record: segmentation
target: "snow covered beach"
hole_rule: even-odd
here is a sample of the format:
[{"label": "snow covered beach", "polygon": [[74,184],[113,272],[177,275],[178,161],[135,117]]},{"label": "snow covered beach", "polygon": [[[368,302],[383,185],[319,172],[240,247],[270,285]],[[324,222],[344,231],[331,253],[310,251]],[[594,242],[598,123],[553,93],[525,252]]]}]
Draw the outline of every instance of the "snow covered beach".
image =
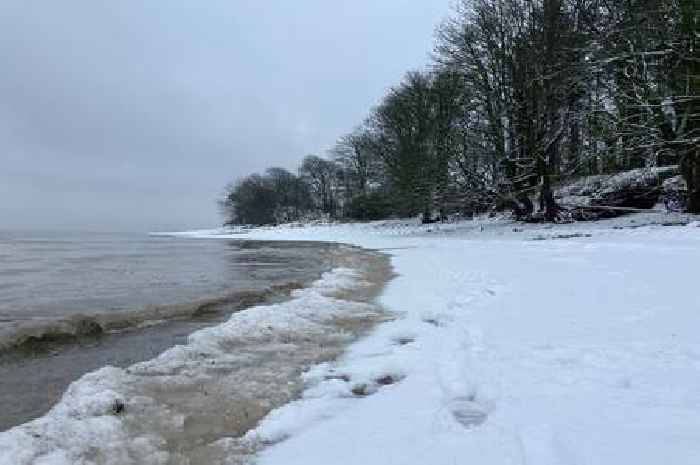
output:
[{"label": "snow covered beach", "polygon": [[[700,464],[700,302],[697,293],[700,265],[700,229],[697,222],[684,227],[644,226],[648,222],[668,222],[664,215],[639,215],[608,221],[551,227],[517,225],[502,221],[442,227],[389,224],[258,230],[248,233],[250,237],[339,240],[390,252],[398,277],[389,285],[380,302],[399,316],[356,344],[337,362],[319,367],[307,375],[309,386],[303,399],[274,412],[249,437],[278,443],[259,454],[260,464],[539,464]],[[359,399],[350,392],[365,385],[368,396]],[[381,380],[395,381],[383,387]]]},{"label": "snow covered beach", "polygon": [[[106,368],[76,383],[48,416],[0,435],[0,464],[128,463],[245,463],[252,451],[257,464],[449,464],[475,462],[485,464],[700,464],[700,301],[697,297],[700,232],[697,221],[684,226],[662,226],[665,215],[638,215],[608,221],[554,226],[527,226],[500,219],[421,227],[408,222],[271,228],[235,232],[234,237],[267,240],[318,240],[348,243],[390,254],[396,276],[380,296],[379,304],[394,315],[336,359],[316,365],[302,376],[304,390],[301,398],[273,411],[241,440],[232,437],[219,440],[200,455],[178,456],[165,445],[189,428],[188,441],[207,440],[206,415],[192,426],[169,403],[165,411],[149,378],[170,376],[169,382],[182,383],[184,392],[196,382],[218,391],[215,408],[241,392],[240,377],[199,370],[205,360],[234,364],[241,360],[222,349],[245,340],[257,345],[274,343],[272,361],[303,346],[299,330],[311,339],[334,333],[323,329],[324,322],[356,316],[383,319],[375,308],[343,300],[363,288],[357,274],[343,267],[291,301],[291,307],[245,311],[219,327],[194,334],[188,345],[126,371]],[[193,237],[229,238],[229,230],[184,233]],[[127,407],[124,416],[109,413],[115,398],[123,399]],[[133,422],[146,419],[133,437]],[[284,371],[279,362],[266,368]]]}]

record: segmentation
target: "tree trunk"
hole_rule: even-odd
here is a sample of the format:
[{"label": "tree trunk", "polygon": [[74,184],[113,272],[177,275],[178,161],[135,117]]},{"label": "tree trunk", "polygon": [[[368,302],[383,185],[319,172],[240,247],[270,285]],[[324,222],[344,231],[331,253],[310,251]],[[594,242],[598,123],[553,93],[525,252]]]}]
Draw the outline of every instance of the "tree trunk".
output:
[{"label": "tree trunk", "polygon": [[691,213],[700,214],[700,148],[696,148],[688,154],[685,161],[684,174],[688,188],[688,212]]},{"label": "tree trunk", "polygon": [[555,201],[553,191],[551,185],[551,178],[548,172],[542,176],[542,185],[540,195],[540,207],[543,212],[545,221],[552,222],[556,221],[558,214],[558,207]]},{"label": "tree trunk", "polygon": [[541,179],[540,198],[540,210],[543,214],[545,222],[555,222],[558,216],[559,208],[554,198],[551,178],[556,166],[558,162],[557,145],[559,138],[562,132],[560,131],[549,144],[543,157],[538,158],[538,173]]}]

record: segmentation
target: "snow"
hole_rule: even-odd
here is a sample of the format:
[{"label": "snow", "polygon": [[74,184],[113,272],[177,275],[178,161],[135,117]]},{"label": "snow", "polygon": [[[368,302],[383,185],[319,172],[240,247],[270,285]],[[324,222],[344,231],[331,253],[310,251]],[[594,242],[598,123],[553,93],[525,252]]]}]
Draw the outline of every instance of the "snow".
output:
[{"label": "snow", "polygon": [[[700,235],[693,222],[686,227],[664,227],[654,223],[666,221],[665,215],[642,215],[614,221],[555,227],[514,225],[503,219],[444,226],[419,226],[404,222],[263,229],[247,233],[254,239],[335,240],[387,251],[399,276],[389,284],[379,303],[400,316],[351,347],[336,363],[320,365],[306,375],[307,389],[302,399],[274,411],[247,438],[275,444],[258,455],[259,464],[471,464],[700,464],[700,340],[696,337],[700,321],[700,299],[697,295],[697,272],[700,261]],[[394,381],[387,385],[377,382],[388,375]],[[557,238],[575,232],[585,237]]]},{"label": "snow", "polygon": [[[586,176],[572,182],[568,182],[555,189],[555,198],[564,206],[590,206],[593,200],[605,199],[606,195],[626,189],[647,188],[663,185],[665,181],[677,175],[679,171],[679,166],[672,166],[639,168],[615,174]],[[670,183],[667,187],[671,187]]]},{"label": "snow", "polygon": [[[348,225],[337,224],[191,232],[182,236],[243,239],[336,241],[390,253],[396,275],[379,298],[380,305],[396,316],[353,344],[337,360],[318,364],[302,375],[305,388],[301,398],[274,410],[243,438],[250,443],[264,445],[255,458],[260,465],[513,464],[693,464],[700,464],[700,299],[697,288],[700,257],[699,218],[651,213],[592,223],[551,226],[515,224],[505,218],[485,218],[453,224],[421,226],[410,220]],[[115,397],[129,395],[124,386],[141,370],[150,373],[186,368],[189,355],[201,351],[216,353],[230,338],[254,336],[259,331],[303,330],[314,336],[319,312],[364,312],[363,304],[335,305],[333,300],[339,288],[351,293],[362,281],[355,271],[341,268],[306,290],[297,291],[292,305],[241,312],[228,323],[194,334],[188,346],[176,348],[129,371],[106,368],[75,383],[61,402],[48,416],[0,435],[0,464],[128,463],[168,463],[157,434],[128,439],[118,418],[104,413]],[[104,447],[103,440],[112,445],[113,461],[77,461],[75,448]],[[681,219],[687,226],[661,226]]]},{"label": "snow", "polygon": [[[199,440],[188,436],[185,423],[203,412],[221,409],[220,400],[237,398],[239,407],[245,407],[248,399],[253,412],[259,395],[266,401],[277,396],[293,396],[294,385],[286,376],[296,368],[280,353],[298,351],[304,353],[309,348],[301,342],[312,339],[325,346],[316,351],[334,351],[334,340],[342,341],[350,337],[328,323],[335,318],[360,318],[377,315],[373,305],[338,298],[344,292],[358,292],[367,284],[356,270],[337,267],[307,288],[293,291],[292,299],[278,304],[253,307],[234,314],[227,322],[191,334],[186,345],[176,346],[152,360],[140,363],[125,369],[106,367],[86,375],[72,384],[57,405],[45,416],[0,434],[0,465],[145,464],[192,463],[169,446],[168,441]],[[263,363],[267,351],[278,351],[277,358],[288,363],[289,368],[273,362]],[[125,412],[114,412],[115,401],[125,405]],[[201,399],[197,397],[201,390],[210,390]],[[184,392],[185,399],[178,397],[180,389]],[[280,388],[279,384],[285,385],[289,393]],[[261,387],[261,377],[268,383]],[[238,418],[233,414],[228,421]],[[244,370],[237,369],[242,362]],[[276,390],[266,394],[265,389]]]}]

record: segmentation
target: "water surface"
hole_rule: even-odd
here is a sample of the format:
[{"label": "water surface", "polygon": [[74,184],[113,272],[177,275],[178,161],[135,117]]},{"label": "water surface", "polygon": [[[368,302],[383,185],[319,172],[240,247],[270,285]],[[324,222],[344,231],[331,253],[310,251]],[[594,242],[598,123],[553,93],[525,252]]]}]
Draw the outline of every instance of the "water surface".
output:
[{"label": "water surface", "polygon": [[[252,304],[264,301],[284,299],[289,285],[303,286],[333,267],[338,247],[330,244],[295,242],[270,242],[162,237],[134,234],[36,233],[0,233],[0,335],[16,336],[27,326],[38,336],[45,336],[73,320],[76,314],[95,316],[95,321],[144,322],[133,315],[158,315],[158,325],[121,325],[119,331],[105,331],[66,341],[36,338],[17,349],[0,351],[0,431],[43,415],[57,401],[70,383],[84,374],[107,365],[126,367],[137,362],[150,359],[172,346],[185,343],[188,335],[197,330],[220,322],[233,312]],[[206,313],[190,311],[205,307]]]},{"label": "water surface", "polygon": [[124,311],[147,306],[190,301],[240,288],[261,288],[312,270],[317,260],[302,244],[267,243],[149,236],[145,234],[123,234],[8,232],[0,232],[0,320],[5,322],[48,318],[60,318],[77,313],[88,314]]}]

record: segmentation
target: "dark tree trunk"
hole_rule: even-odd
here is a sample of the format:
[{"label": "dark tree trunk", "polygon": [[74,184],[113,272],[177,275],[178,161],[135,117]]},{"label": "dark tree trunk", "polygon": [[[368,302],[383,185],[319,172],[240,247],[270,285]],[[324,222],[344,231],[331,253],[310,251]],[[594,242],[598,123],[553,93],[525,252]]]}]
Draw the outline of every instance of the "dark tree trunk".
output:
[{"label": "dark tree trunk", "polygon": [[542,186],[540,196],[540,207],[543,212],[545,221],[550,222],[556,221],[558,214],[558,206],[555,201],[551,183],[551,176],[547,173],[542,176]]},{"label": "dark tree trunk", "polygon": [[688,188],[688,200],[687,204],[688,212],[691,213],[700,214],[700,148],[694,148],[687,156],[684,165],[684,176],[686,180]]},{"label": "dark tree trunk", "polygon": [[541,181],[540,196],[540,210],[546,222],[553,222],[557,220],[559,208],[554,198],[551,179],[553,168],[556,164],[556,141],[551,141],[546,151],[545,157],[538,160],[538,170]]}]

